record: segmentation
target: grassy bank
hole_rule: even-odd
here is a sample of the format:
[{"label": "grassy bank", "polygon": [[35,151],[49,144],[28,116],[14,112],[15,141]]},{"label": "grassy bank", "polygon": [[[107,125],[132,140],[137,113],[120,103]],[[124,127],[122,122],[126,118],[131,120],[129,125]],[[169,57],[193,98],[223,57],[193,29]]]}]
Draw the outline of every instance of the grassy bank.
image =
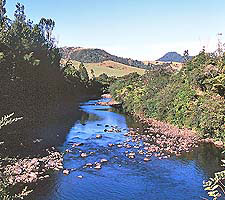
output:
[{"label": "grassy bank", "polygon": [[224,123],[225,117],[225,101],[224,97],[225,85],[225,55],[219,56],[207,53],[203,50],[199,55],[195,56],[192,60],[187,62],[181,70],[174,73],[169,70],[161,69],[150,71],[141,76],[136,73],[131,74],[123,77],[110,86],[110,92],[117,101],[123,102],[123,109],[127,112],[137,115],[143,116],[147,118],[152,118],[173,124],[181,128],[189,128],[199,133],[203,137],[209,137],[224,140],[225,138],[225,127]]}]

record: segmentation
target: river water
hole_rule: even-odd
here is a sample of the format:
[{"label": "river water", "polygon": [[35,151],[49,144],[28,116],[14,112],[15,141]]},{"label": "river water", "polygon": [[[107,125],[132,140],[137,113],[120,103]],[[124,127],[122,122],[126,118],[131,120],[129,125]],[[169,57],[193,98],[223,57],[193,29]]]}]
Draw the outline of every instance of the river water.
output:
[{"label": "river water", "polygon": [[[149,162],[143,162],[143,155],[137,155],[133,160],[125,156],[125,151],[138,151],[134,149],[117,148],[117,146],[109,147],[109,143],[117,144],[122,143],[127,139],[124,135],[130,127],[135,127],[142,126],[129,117],[113,111],[110,107],[96,105],[98,100],[91,100],[80,105],[82,113],[81,119],[75,123],[68,133],[67,137],[63,145],[58,148],[63,152],[71,150],[64,155],[64,168],[72,170],[68,176],[60,172],[55,172],[47,179],[38,183],[34,187],[34,193],[28,198],[34,200],[107,200],[168,200],[192,200],[201,199],[208,196],[202,186],[203,180],[207,180],[216,171],[220,169],[220,151],[211,145],[207,144],[202,144],[191,152],[182,154],[180,157],[173,157],[161,160],[153,156]],[[101,165],[103,167],[99,170],[92,168],[84,168],[85,163],[91,163],[98,162],[103,158],[109,161]],[[112,126],[117,126],[122,132],[105,132],[104,130]],[[75,143],[84,143],[84,146],[71,147]],[[89,155],[85,158],[81,158],[80,155],[83,151]],[[102,134],[102,139],[96,139],[96,134]]]}]

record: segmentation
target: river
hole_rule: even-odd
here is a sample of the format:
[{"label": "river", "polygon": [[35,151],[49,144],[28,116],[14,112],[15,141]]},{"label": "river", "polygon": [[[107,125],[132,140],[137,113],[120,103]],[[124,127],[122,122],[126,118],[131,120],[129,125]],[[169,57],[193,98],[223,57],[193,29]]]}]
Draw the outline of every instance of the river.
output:
[{"label": "river", "polygon": [[[28,199],[37,200],[105,200],[107,199],[114,200],[192,200],[201,199],[208,196],[202,186],[202,182],[212,176],[215,171],[220,169],[220,150],[209,144],[203,144],[189,153],[185,153],[178,157],[173,156],[170,158],[161,160],[152,156],[150,162],[143,162],[143,155],[136,154],[134,159],[128,158],[125,154],[126,151],[137,151],[137,149],[118,148],[117,146],[109,147],[108,143],[121,144],[128,138],[124,135],[130,127],[141,127],[141,124],[137,123],[130,117],[114,111],[109,107],[96,105],[98,100],[91,100],[80,105],[80,109],[82,113],[80,120],[76,121],[68,133],[65,142],[57,148],[62,152],[68,151],[64,157],[64,168],[72,170],[68,176],[60,172],[54,172],[49,178],[34,185],[34,191]],[[101,169],[96,169],[88,167],[83,167],[88,163],[98,162],[102,159],[107,159],[108,162],[103,163]],[[112,127],[116,127],[122,132],[105,132],[105,129]],[[81,158],[80,155],[83,151],[89,155],[85,158]],[[82,146],[73,147],[73,143],[83,143]],[[96,138],[96,134],[101,134],[102,138]]]}]

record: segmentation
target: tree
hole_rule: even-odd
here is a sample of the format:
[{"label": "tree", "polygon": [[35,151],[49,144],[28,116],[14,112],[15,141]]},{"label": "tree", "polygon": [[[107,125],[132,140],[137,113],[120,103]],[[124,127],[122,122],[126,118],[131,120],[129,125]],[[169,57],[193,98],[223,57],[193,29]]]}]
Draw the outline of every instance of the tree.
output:
[{"label": "tree", "polygon": [[107,81],[108,77],[109,78],[107,74],[105,73],[103,73],[99,75],[98,79],[102,81]]},{"label": "tree", "polygon": [[87,84],[89,80],[89,76],[87,70],[82,62],[81,62],[79,66],[79,70],[81,78],[82,81]]},{"label": "tree", "polygon": [[43,35],[45,36],[48,41],[51,41],[52,36],[52,32],[55,26],[55,22],[51,19],[42,18],[39,23],[39,26],[42,31]]},{"label": "tree", "polygon": [[0,26],[2,26],[2,24],[3,24],[6,12],[5,6],[6,4],[6,0],[0,0]]},{"label": "tree", "polygon": [[92,69],[91,69],[91,73],[93,81],[96,77],[95,76],[94,70]]},{"label": "tree", "polygon": [[23,5],[19,3],[17,3],[16,6],[16,10],[14,14],[14,15],[16,19],[17,20],[22,23],[25,23],[26,20],[25,9],[24,5]]},{"label": "tree", "polygon": [[185,50],[183,56],[184,62],[186,63],[189,59],[190,58],[188,50]]}]

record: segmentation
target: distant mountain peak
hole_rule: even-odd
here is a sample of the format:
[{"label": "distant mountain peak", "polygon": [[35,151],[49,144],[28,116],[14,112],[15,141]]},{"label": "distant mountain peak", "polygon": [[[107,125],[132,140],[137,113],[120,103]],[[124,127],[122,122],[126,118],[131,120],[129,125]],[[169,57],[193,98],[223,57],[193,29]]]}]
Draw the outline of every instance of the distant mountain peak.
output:
[{"label": "distant mountain peak", "polygon": [[172,51],[167,53],[162,57],[160,58],[156,61],[171,62],[182,62],[180,63],[184,62],[184,60],[183,56],[176,52]]}]

